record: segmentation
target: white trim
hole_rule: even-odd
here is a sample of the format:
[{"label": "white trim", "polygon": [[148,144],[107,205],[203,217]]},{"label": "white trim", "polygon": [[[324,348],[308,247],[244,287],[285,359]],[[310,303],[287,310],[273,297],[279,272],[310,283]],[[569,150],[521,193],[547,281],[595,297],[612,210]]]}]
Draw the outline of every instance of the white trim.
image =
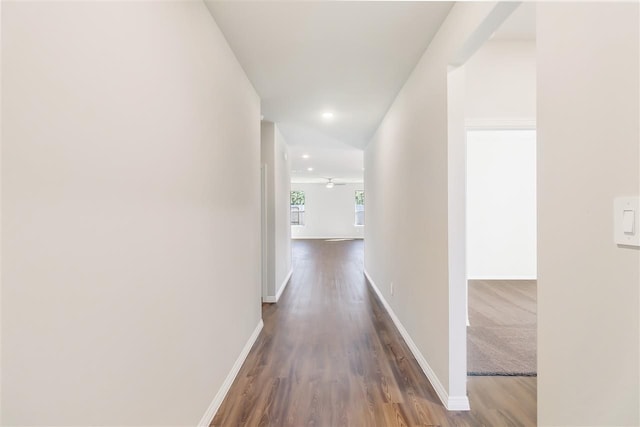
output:
[{"label": "white trim", "polygon": [[448,405],[446,405],[448,410],[453,411],[469,411],[470,407],[469,400],[467,396],[450,396],[448,399]]},{"label": "white trim", "polygon": [[487,280],[485,281],[496,280],[506,281],[513,280],[515,281],[520,280],[537,280],[537,276],[506,276],[502,277],[493,275],[491,276],[480,276],[468,277],[468,280]]},{"label": "white trim", "polygon": [[268,191],[268,178],[267,174],[268,170],[268,166],[265,162],[261,167],[261,245],[261,294],[264,298],[268,293],[268,244],[269,238],[267,230],[268,228],[268,203],[267,199]]},{"label": "white trim", "polygon": [[227,394],[236,377],[247,357],[250,351],[258,337],[264,325],[263,321],[261,318],[253,333],[249,338],[222,385],[215,396],[198,424],[199,427],[208,427],[212,422],[219,408]]},{"label": "white trim", "polygon": [[[462,66],[448,72],[447,79],[447,127],[448,131],[447,152],[447,193],[448,243],[447,247],[448,261],[448,321],[446,333],[448,337],[448,348],[447,357],[448,363],[447,392],[453,396],[467,396],[467,344],[466,313],[467,309],[466,230],[466,189],[467,155],[464,108],[465,102],[465,67]],[[450,402],[449,406],[457,406],[460,402]]]},{"label": "white trim", "polygon": [[465,122],[465,126],[466,130],[507,130],[511,129],[516,130],[516,129],[523,130],[536,130],[536,118],[478,118],[476,119],[467,119]]},{"label": "white trim", "polygon": [[263,302],[266,303],[277,303],[281,296],[286,286],[287,286],[292,275],[293,270],[291,268],[281,285],[276,295],[277,296],[266,296],[262,298]]},{"label": "white trim", "polygon": [[275,298],[275,302],[277,302],[280,298],[285,289],[289,282],[292,275],[293,269],[291,268],[288,273],[281,285],[277,293]]},{"label": "white trim", "polygon": [[[326,186],[327,182],[325,178],[317,178],[301,179],[296,177],[291,179],[291,184],[295,185],[300,184],[317,184],[321,185]],[[364,184],[364,180],[343,180],[337,185],[350,184]],[[295,191],[303,191],[301,190],[292,190]]]},{"label": "white trim", "polygon": [[303,240],[307,239],[311,240],[318,239],[349,239],[360,240],[364,238],[360,235],[358,236],[354,236],[350,235],[352,236],[292,236],[292,239],[299,240]]},{"label": "white trim", "polygon": [[422,369],[446,409],[452,411],[465,411],[470,410],[469,400],[467,396],[449,396],[447,391],[414,342],[382,294],[365,268],[364,273],[369,283],[382,303],[401,335]]}]

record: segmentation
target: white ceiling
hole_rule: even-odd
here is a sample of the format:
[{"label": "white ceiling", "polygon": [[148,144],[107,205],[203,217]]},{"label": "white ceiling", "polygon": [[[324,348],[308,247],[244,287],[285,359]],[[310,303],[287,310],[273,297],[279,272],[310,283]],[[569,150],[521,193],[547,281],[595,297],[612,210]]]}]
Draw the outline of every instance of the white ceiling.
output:
[{"label": "white ceiling", "polygon": [[[206,0],[207,5],[262,100],[263,119],[275,122],[290,146],[293,170],[291,179],[301,182],[330,177],[345,181],[362,181],[362,149],[367,144],[393,100],[452,6],[451,2],[280,2],[214,1]],[[326,111],[334,112],[333,120],[324,120],[321,114]],[[311,157],[306,160],[301,158],[303,153]],[[307,167],[314,167],[312,172],[306,171]]]}]

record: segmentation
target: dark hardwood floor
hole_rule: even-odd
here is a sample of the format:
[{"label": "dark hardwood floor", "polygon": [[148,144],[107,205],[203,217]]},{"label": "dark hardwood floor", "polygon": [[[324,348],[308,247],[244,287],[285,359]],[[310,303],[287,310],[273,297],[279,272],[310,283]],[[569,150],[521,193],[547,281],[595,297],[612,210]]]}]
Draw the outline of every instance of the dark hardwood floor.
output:
[{"label": "dark hardwood floor", "polygon": [[469,377],[470,412],[447,412],[384,309],[368,285],[363,274],[363,242],[358,240],[335,242],[319,240],[294,241],[294,271],[288,287],[277,304],[263,304],[264,328],[213,421],[212,426],[344,426],[532,426],[536,424],[536,379],[517,377]]}]

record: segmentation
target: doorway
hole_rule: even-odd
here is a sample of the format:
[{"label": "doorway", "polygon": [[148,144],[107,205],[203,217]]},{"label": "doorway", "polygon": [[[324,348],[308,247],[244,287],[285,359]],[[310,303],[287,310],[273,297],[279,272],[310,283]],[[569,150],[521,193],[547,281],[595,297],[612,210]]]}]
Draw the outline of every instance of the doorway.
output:
[{"label": "doorway", "polygon": [[469,376],[536,376],[537,277],[536,178],[536,131],[532,129],[484,129],[480,130],[467,130],[467,268],[468,290],[467,367]]},{"label": "doorway", "polygon": [[[468,380],[469,367],[468,348],[472,347],[468,341],[469,319],[468,265],[467,218],[467,131],[534,130],[536,123],[536,78],[535,5],[501,3],[465,43],[464,47],[450,65],[448,75],[448,195],[449,291],[450,325],[449,329],[450,345],[450,384],[457,384]],[[522,382],[535,388],[536,378],[523,378]]]}]

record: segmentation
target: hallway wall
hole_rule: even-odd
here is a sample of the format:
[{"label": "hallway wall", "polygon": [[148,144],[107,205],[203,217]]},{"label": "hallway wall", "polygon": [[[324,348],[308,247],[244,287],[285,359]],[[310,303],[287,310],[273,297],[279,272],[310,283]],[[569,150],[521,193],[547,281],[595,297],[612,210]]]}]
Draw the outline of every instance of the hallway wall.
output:
[{"label": "hallway wall", "polygon": [[292,266],[290,212],[290,173],[291,169],[287,145],[277,125],[272,122],[262,121],[261,126],[261,160],[267,169],[267,240],[266,244],[267,254],[267,291],[263,298],[263,302],[277,302],[277,296],[285,285],[291,271]]},{"label": "hallway wall", "polygon": [[[538,423],[543,426],[564,425],[638,425],[640,395],[639,364],[640,252],[635,248],[617,247],[613,241],[613,198],[640,193],[639,148],[639,12],[637,4],[539,3],[537,17],[538,231],[539,310],[538,315]],[[456,54],[450,50],[476,26],[480,4],[457,4],[399,94],[365,152],[365,180],[367,184],[365,246],[365,267],[450,397],[457,385],[449,383],[451,338],[447,333],[452,319],[449,315],[448,226],[447,63]],[[417,200],[410,212],[397,208],[407,199]],[[393,282],[395,291],[391,296],[389,283]]]},{"label": "hallway wall", "polygon": [[202,2],[2,2],[2,416],[1,425],[195,425],[201,419],[260,320],[260,203],[259,186],[260,100]]},{"label": "hallway wall", "polygon": [[[448,215],[448,131],[447,76],[450,63],[470,49],[468,42],[493,11],[495,3],[456,3],[452,10],[398,95],[365,151],[365,169],[367,226],[365,230],[365,268],[382,293],[433,372],[436,389],[440,388],[448,405],[463,407],[466,402],[466,370],[464,357],[458,357],[462,362],[451,363],[452,350],[465,355],[464,310],[450,317]],[[449,329],[454,322],[456,328],[451,339]],[[394,295],[390,291],[391,281],[394,285]]]},{"label": "hallway wall", "polygon": [[640,329],[640,252],[638,248],[618,247],[613,240],[613,199],[619,196],[637,196],[640,192],[640,12],[638,3],[539,3],[537,16],[538,34],[538,179],[539,197],[538,368],[538,421],[541,426],[575,425],[640,426]]}]

